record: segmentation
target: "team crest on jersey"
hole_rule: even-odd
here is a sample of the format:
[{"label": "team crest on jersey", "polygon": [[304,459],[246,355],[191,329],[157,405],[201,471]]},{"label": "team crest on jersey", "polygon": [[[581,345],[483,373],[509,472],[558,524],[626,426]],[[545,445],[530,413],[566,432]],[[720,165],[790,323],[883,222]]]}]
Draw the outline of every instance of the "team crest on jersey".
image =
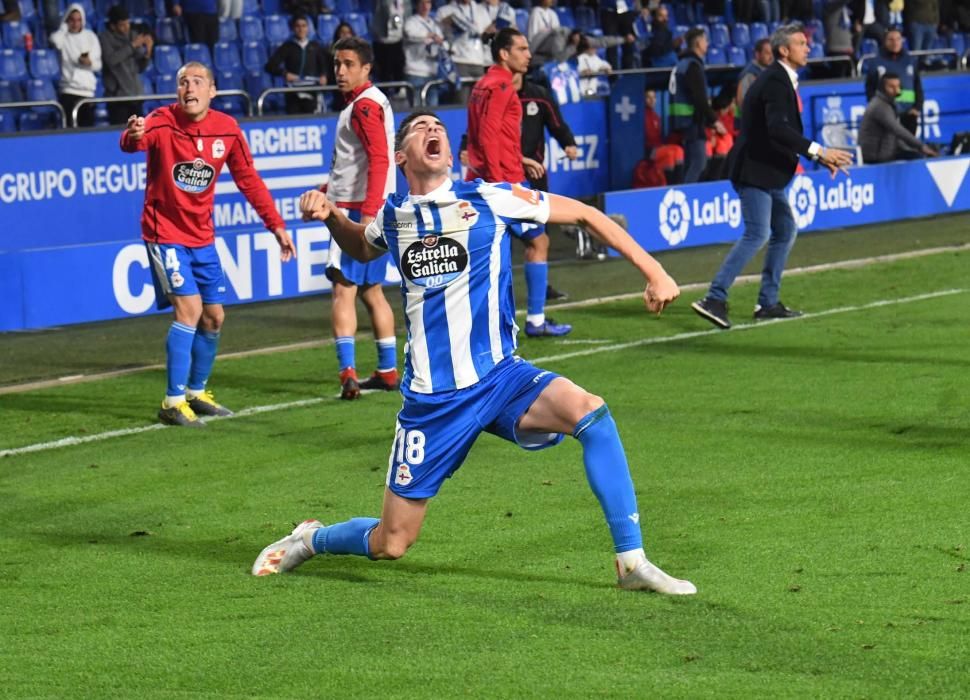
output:
[{"label": "team crest on jersey", "polygon": [[469,228],[477,222],[480,213],[474,208],[470,202],[461,199],[458,203],[459,220],[463,228],[465,227]]},{"label": "team crest on jersey", "polygon": [[408,465],[402,463],[398,465],[395,474],[395,484],[405,486],[411,482],[413,478],[410,472]]},{"label": "team crest on jersey", "polygon": [[180,288],[184,283],[184,279],[182,275],[177,271],[171,273],[170,277],[170,281],[173,288]]},{"label": "team crest on jersey", "polygon": [[410,245],[402,254],[400,268],[405,277],[415,284],[430,288],[438,288],[446,286],[464,272],[468,265],[468,252],[461,243],[447,236],[426,236]]},{"label": "team crest on jersey", "polygon": [[529,102],[526,106],[526,114],[529,116],[535,116],[539,114],[539,107],[537,103],[533,102]]},{"label": "team crest on jersey", "polygon": [[183,191],[191,193],[200,193],[209,188],[215,178],[215,169],[201,158],[197,158],[191,162],[179,162],[174,165],[172,174],[175,185]]},{"label": "team crest on jersey", "polygon": [[212,145],[212,155],[214,159],[219,159],[223,157],[225,153],[225,145],[222,139],[216,139]]},{"label": "team crest on jersey", "polygon": [[532,205],[538,205],[539,201],[539,195],[538,191],[525,188],[517,184],[512,184],[512,194]]}]

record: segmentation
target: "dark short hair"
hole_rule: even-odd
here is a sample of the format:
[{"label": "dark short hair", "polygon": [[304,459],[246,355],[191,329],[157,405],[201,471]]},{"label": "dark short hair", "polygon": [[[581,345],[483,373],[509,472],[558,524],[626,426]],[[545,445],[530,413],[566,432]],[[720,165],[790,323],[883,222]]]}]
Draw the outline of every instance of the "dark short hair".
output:
[{"label": "dark short hair", "polygon": [[357,36],[342,38],[333,45],[332,50],[334,55],[339,51],[346,50],[355,52],[362,65],[372,65],[374,61],[374,56],[371,44],[363,38]]},{"label": "dark short hair", "polygon": [[492,40],[491,45],[491,54],[494,62],[499,63],[499,52],[502,50],[510,50],[515,36],[524,36],[522,32],[513,27],[505,27],[498,32]]},{"label": "dark short hair", "polygon": [[297,21],[302,20],[306,21],[309,25],[309,18],[304,14],[294,14],[291,18],[289,24],[290,29],[294,28]]},{"label": "dark short hair", "polygon": [[356,33],[352,25],[346,22],[341,21],[334,30],[333,34],[331,38],[331,43],[337,42],[341,32],[344,27],[349,28],[352,36],[356,36]]},{"label": "dark short hair", "polygon": [[119,22],[130,19],[130,16],[127,8],[121,5],[113,5],[108,11],[106,15],[107,24],[116,24]]},{"label": "dark short hair", "polygon": [[789,46],[791,37],[795,34],[800,33],[805,34],[805,28],[800,22],[794,22],[778,27],[772,34],[770,38],[773,54],[776,59],[781,59],[780,48]]},{"label": "dark short hair", "polygon": [[397,152],[401,150],[403,146],[403,142],[408,134],[411,123],[420,117],[425,116],[430,116],[440,121],[440,119],[435,111],[424,108],[420,108],[411,112],[403,119],[396,132],[394,143],[394,151]]},{"label": "dark short hair", "polygon": [[684,38],[685,43],[688,49],[692,49],[698,38],[706,35],[706,30],[700,27],[693,27],[685,33]]},{"label": "dark short hair", "polygon": [[885,85],[888,80],[901,80],[900,75],[894,72],[887,71],[880,77],[879,82],[879,86],[880,90],[885,90]]},{"label": "dark short hair", "polygon": [[754,45],[754,52],[757,53],[763,50],[764,47],[771,44],[771,40],[767,37],[763,37],[757,41]]}]

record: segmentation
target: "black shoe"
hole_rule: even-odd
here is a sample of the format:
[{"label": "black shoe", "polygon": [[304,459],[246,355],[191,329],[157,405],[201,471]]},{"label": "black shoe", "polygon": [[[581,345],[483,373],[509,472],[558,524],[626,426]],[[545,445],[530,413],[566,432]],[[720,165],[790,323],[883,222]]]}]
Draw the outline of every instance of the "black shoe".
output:
[{"label": "black shoe", "polygon": [[706,297],[691,304],[691,307],[698,315],[707,320],[719,328],[725,330],[731,328],[731,323],[728,317],[728,309],[727,302]]},{"label": "black shoe", "polygon": [[758,305],[755,308],[753,316],[755,320],[764,320],[775,319],[794,318],[802,316],[803,312],[787,308],[783,303],[779,301],[773,305],[765,307]]},{"label": "black shoe", "polygon": [[551,285],[547,285],[545,296],[546,301],[557,301],[569,299],[569,295],[552,287]]}]

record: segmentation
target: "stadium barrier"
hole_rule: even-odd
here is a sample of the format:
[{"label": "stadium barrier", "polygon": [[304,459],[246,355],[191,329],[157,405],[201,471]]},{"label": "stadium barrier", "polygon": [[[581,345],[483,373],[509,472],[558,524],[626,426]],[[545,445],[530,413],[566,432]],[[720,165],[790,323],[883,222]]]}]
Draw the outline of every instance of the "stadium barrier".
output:
[{"label": "stadium barrier", "polygon": [[[135,96],[97,97],[84,98],[78,101],[72,109],[72,123],[76,124],[80,110],[84,105],[103,103],[107,104],[112,103],[144,102],[159,101],[173,101],[177,99],[177,93],[164,93],[162,94],[144,94]],[[216,94],[216,98],[238,97],[242,98],[246,105],[246,116],[253,116],[252,97],[244,90],[233,89],[231,90],[219,90]]]}]

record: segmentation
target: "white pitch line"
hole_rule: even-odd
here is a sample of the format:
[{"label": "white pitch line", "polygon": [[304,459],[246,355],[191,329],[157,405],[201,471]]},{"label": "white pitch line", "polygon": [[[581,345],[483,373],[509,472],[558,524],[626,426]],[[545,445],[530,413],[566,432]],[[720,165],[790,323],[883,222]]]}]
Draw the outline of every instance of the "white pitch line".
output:
[{"label": "white pitch line", "polygon": [[[966,289],[959,288],[938,291],[904,298],[882,300],[860,305],[841,307],[818,312],[807,313],[799,317],[762,322],[755,322],[733,326],[730,332],[772,327],[777,323],[791,322],[921,301],[964,293]],[[605,346],[601,345],[590,349],[528,359],[532,364],[544,364],[572,358],[622,350],[634,347],[660,344],[720,334],[726,332],[718,329],[711,329],[702,331],[683,333],[670,336],[662,336]],[[166,427],[159,423],[133,428],[117,430],[81,437],[69,437],[45,443],[38,443],[18,448],[0,450],[0,458],[83,444],[152,431]],[[319,404],[328,399],[312,398],[278,404],[252,407],[235,412],[233,416],[215,419],[210,417],[207,422],[215,420],[229,420],[264,413]]]}]

